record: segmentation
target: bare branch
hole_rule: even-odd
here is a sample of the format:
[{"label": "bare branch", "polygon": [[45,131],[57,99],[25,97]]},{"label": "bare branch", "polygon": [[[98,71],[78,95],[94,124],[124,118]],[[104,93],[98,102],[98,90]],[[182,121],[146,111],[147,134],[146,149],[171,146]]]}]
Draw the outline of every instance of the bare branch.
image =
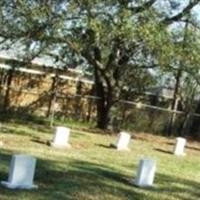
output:
[{"label": "bare branch", "polygon": [[137,7],[132,7],[130,8],[134,14],[142,12],[148,9],[153,6],[153,4],[157,1],[155,0],[150,0],[148,1],[141,6]]},{"label": "bare branch", "polygon": [[190,13],[190,12],[196,5],[200,3],[200,0],[194,0],[192,1],[180,12],[179,13],[172,17],[165,18],[162,22],[168,25],[172,23],[180,20],[185,16]]}]

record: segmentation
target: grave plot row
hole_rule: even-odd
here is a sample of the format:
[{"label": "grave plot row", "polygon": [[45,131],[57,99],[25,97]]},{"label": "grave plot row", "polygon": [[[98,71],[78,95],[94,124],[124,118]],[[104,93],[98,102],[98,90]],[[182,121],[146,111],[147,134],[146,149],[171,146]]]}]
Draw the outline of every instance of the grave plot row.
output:
[{"label": "grave plot row", "polygon": [[[37,185],[34,185],[33,181],[34,179],[36,164],[36,158],[33,157],[29,155],[25,155],[21,154],[19,155],[13,155],[11,161],[9,171],[8,181],[1,181],[1,184],[5,187],[11,189],[38,189]],[[133,183],[134,184],[141,187],[148,187],[153,185],[154,176],[156,168],[156,162],[149,159],[142,159],[139,164],[139,167],[137,171],[137,176]]]},{"label": "grave plot row", "polygon": [[[13,155],[10,164],[9,172],[8,181],[2,181],[1,184],[6,187],[10,189],[34,189],[38,187],[33,183],[36,165],[36,158],[29,155],[20,154],[22,155]],[[140,187],[149,187],[153,186],[154,179],[156,168],[156,163],[153,159],[145,158],[140,160],[137,172],[136,179],[132,181],[133,184]],[[62,148],[68,148],[72,146],[69,143],[70,129],[65,127],[56,127],[53,140],[51,143],[51,147]],[[130,134],[126,132],[120,132],[118,139],[116,143],[110,145],[118,150],[129,150],[128,146],[130,142],[131,138]],[[174,150],[174,154],[180,156],[185,155],[184,150],[186,143],[186,139],[180,137],[176,139],[176,144]]]},{"label": "grave plot row", "polygon": [[[69,144],[70,130],[71,129],[64,127],[56,127],[54,137],[52,143],[51,141],[51,146],[58,148],[69,148],[72,146]],[[130,150],[128,147],[129,144],[131,140],[131,135],[128,133],[123,131],[121,132],[120,132],[116,143],[114,144],[110,144],[110,147],[112,147],[120,151],[125,151]],[[183,156],[185,155],[184,148],[185,150],[186,140],[187,139],[179,137],[177,138],[176,139],[176,145],[175,145],[173,153],[178,156]]]}]

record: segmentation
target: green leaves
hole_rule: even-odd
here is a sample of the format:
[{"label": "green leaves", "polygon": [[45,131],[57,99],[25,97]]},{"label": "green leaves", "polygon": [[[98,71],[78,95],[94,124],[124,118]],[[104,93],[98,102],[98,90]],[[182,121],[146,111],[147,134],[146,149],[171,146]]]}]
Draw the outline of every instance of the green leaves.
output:
[{"label": "green leaves", "polygon": [[104,96],[111,95],[113,102],[120,98],[124,87],[132,87],[141,90],[150,85],[154,84],[156,77],[149,74],[149,69],[154,70],[155,65],[160,74],[166,75],[168,73],[174,74],[180,67],[186,73],[192,74],[196,77],[199,70],[200,62],[199,49],[200,51],[199,31],[191,25],[188,27],[187,40],[182,41],[180,38],[184,37],[184,30],[174,25],[175,35],[170,29],[169,24],[187,18],[190,11],[198,1],[193,1],[177,14],[167,17],[158,12],[159,8],[155,6],[155,0],[141,1],[101,0],[62,0],[56,1],[20,0],[16,1],[10,0],[1,0],[5,3],[0,3],[0,36],[9,40],[14,40],[27,47],[27,50],[34,43],[42,44],[36,54],[30,51],[24,52],[25,56],[32,58],[36,56],[51,55],[56,52],[56,57],[64,62],[66,65],[73,62],[82,64],[86,68],[90,67],[90,71],[94,72],[96,69],[98,77],[94,76],[95,80],[99,79],[104,90]]}]

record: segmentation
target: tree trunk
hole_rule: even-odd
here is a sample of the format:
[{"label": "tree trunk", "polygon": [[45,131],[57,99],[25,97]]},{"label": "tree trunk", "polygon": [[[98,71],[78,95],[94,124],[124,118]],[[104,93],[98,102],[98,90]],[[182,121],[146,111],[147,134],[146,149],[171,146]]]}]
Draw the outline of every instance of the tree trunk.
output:
[{"label": "tree trunk", "polygon": [[179,69],[176,76],[176,82],[174,92],[173,99],[172,103],[171,108],[172,111],[176,111],[171,113],[173,114],[170,115],[168,130],[168,135],[171,135],[174,130],[177,114],[176,112],[178,108],[179,98],[179,90],[182,73],[182,71],[183,70]]},{"label": "tree trunk", "polygon": [[103,129],[107,129],[110,119],[109,117],[111,105],[112,100],[111,91],[107,92],[106,91],[107,87],[106,89],[104,85],[103,86],[103,82],[99,73],[97,69],[96,67],[95,70],[95,90],[96,94],[100,99],[97,100],[97,128]]},{"label": "tree trunk", "polygon": [[[151,112],[148,112],[149,121],[148,126],[149,129],[152,130],[154,125],[156,124],[154,123],[156,118],[158,117],[158,113],[157,110],[152,109],[152,110],[149,111]],[[157,105],[159,101],[159,97],[157,93],[156,95],[154,95],[150,96],[149,102],[150,100],[150,105],[154,106],[158,106]]]},{"label": "tree trunk", "polygon": [[[110,109],[111,107],[109,102],[111,102],[106,99],[111,97],[109,97],[105,98],[105,94],[103,89],[96,89],[97,96],[101,98],[97,100],[97,127],[101,129],[107,129],[110,119],[109,115],[110,113]],[[101,83],[97,83],[99,84],[96,84],[96,88],[103,88],[103,85]]]},{"label": "tree trunk", "polygon": [[[179,68],[176,75],[176,83],[174,92],[174,96],[171,109],[174,111],[177,111],[178,105],[179,99],[178,101],[179,96],[180,84],[181,84],[182,72],[182,65],[186,64],[184,62],[183,60],[180,64]],[[177,119],[177,113],[175,112],[173,112],[170,118],[170,121],[168,129],[168,135],[172,135],[171,134],[175,127],[176,117]],[[183,41],[182,46],[183,50],[184,49],[186,48],[185,43],[187,41],[188,27],[188,22],[186,22],[184,33]],[[176,129],[175,131],[177,131]]]},{"label": "tree trunk", "polygon": [[14,69],[10,69],[8,72],[8,76],[6,86],[6,91],[4,99],[3,110],[7,111],[9,107],[10,101],[9,103],[10,93],[10,87],[12,82]]},{"label": "tree trunk", "polygon": [[46,117],[49,117],[51,113],[52,107],[54,106],[51,106],[55,103],[56,99],[56,96],[58,83],[59,77],[58,78],[58,74],[57,71],[54,78],[53,76],[53,79],[50,92],[51,92],[50,99],[48,105],[47,114],[46,112]]},{"label": "tree trunk", "polygon": [[[92,99],[88,99],[88,114],[86,118],[86,121],[89,122],[91,118],[92,111],[93,105],[94,100]],[[94,96],[94,90],[95,90],[94,86],[93,86],[90,92],[90,95],[93,96]]]},{"label": "tree trunk", "polygon": [[78,81],[76,87],[76,94],[77,96],[75,98],[74,113],[75,119],[79,120],[80,119],[81,111],[81,101],[82,87],[82,82],[80,81]]},{"label": "tree trunk", "polygon": [[104,107],[101,105],[100,104],[102,103],[98,104],[97,105],[97,127],[104,130],[107,129],[110,119],[109,116],[110,108],[106,107]]},{"label": "tree trunk", "polygon": [[[190,131],[191,131],[193,137],[200,137],[200,133],[199,135],[200,131],[200,117],[194,116],[193,115],[193,119]],[[200,100],[199,100],[198,104],[195,110],[195,113],[200,114]]]},{"label": "tree trunk", "polygon": [[180,129],[180,135],[178,136],[182,136],[189,135],[189,130],[191,126],[191,112],[189,112],[185,114],[184,120],[182,125]]}]

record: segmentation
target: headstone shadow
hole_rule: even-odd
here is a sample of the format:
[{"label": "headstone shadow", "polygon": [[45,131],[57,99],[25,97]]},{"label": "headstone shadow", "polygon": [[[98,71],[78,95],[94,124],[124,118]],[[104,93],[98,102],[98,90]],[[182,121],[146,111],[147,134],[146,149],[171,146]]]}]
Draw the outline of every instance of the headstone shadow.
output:
[{"label": "headstone shadow", "polygon": [[165,150],[160,148],[154,148],[154,150],[165,154],[169,154],[172,155],[173,154],[172,151]]},{"label": "headstone shadow", "polygon": [[186,145],[186,148],[192,150],[196,151],[200,151],[200,148],[190,146]]},{"label": "headstone shadow", "polygon": [[112,144],[107,145],[103,144],[95,144],[96,146],[107,149],[116,149],[116,147]]},{"label": "headstone shadow", "polygon": [[[155,183],[155,187],[151,188],[137,188],[129,181],[133,179],[117,169],[107,165],[84,161],[82,160],[70,160],[66,166],[66,162],[62,161],[57,162],[52,160],[44,159],[38,159],[35,177],[35,183],[39,186],[38,190],[32,191],[26,191],[26,194],[22,191],[11,191],[0,186],[1,191],[0,195],[1,199],[23,199],[25,194],[34,199],[54,200],[57,199],[67,199],[71,200],[80,198],[85,199],[93,197],[96,191],[103,197],[109,197],[121,199],[133,199],[135,200],[148,199],[144,191],[148,191],[150,197],[159,197],[160,193],[164,193],[170,198],[165,198],[167,199],[192,200],[199,199],[200,193],[200,183],[194,180],[189,180],[166,174],[156,173]],[[0,155],[0,177],[3,179],[7,177],[8,166],[11,158],[12,152],[2,151]],[[135,166],[130,166],[134,169]]]},{"label": "headstone shadow", "polygon": [[34,138],[30,140],[32,141],[32,142],[44,145],[49,146],[50,146],[50,141],[39,139],[41,138]]}]

